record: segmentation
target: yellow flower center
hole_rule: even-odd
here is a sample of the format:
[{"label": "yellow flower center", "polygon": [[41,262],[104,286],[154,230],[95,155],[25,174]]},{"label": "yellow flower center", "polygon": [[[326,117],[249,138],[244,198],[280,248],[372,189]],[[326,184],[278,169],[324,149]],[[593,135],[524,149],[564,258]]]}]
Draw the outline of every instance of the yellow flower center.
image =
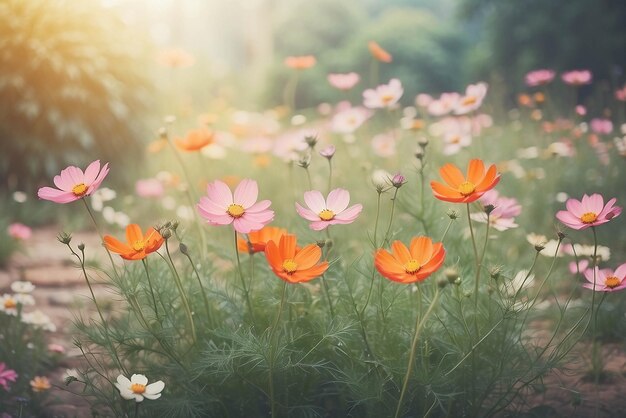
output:
[{"label": "yellow flower center", "polygon": [[386,95],[381,96],[381,100],[384,104],[388,104],[395,98],[394,96],[390,94],[386,94]]},{"label": "yellow flower center", "polygon": [[477,102],[477,98],[474,96],[466,96],[462,101],[462,105],[468,106],[471,105],[475,104]]},{"label": "yellow flower center", "polygon": [[615,288],[616,287],[621,284],[621,280],[618,277],[614,276],[610,276],[605,279],[605,286],[611,289]]},{"label": "yellow flower center", "polygon": [[461,139],[462,138],[458,135],[453,135],[450,139],[450,143],[455,144],[456,144],[460,143]]},{"label": "yellow flower center", "polygon": [[329,221],[333,219],[335,217],[335,213],[332,211],[328,209],[323,209],[318,215],[322,221]]},{"label": "yellow flower center", "polygon": [[412,259],[408,260],[404,265],[405,272],[409,274],[414,274],[418,272],[421,268],[422,266],[416,260]]},{"label": "yellow flower center", "polygon": [[245,211],[243,207],[241,205],[237,204],[232,204],[227,208],[227,213],[234,218],[239,218],[244,215]]},{"label": "yellow flower center", "polygon": [[476,187],[472,182],[466,181],[465,181],[458,186],[458,192],[464,196],[468,196],[475,192],[475,187]]},{"label": "yellow flower center", "polygon": [[132,245],[132,249],[137,252],[139,252],[145,249],[146,243],[147,242],[143,241],[139,240],[140,241],[135,241]]},{"label": "yellow flower center", "polygon": [[145,391],[146,386],[142,384],[137,383],[133,383],[131,386],[131,391],[135,394],[143,394]]},{"label": "yellow flower center", "polygon": [[297,263],[292,259],[288,259],[283,262],[282,266],[284,271],[289,274],[295,273],[298,267]]},{"label": "yellow flower center", "polygon": [[72,193],[76,196],[81,197],[86,194],[88,187],[83,183],[82,183],[75,185],[72,189]]},{"label": "yellow flower center", "polygon": [[16,308],[17,304],[15,300],[11,298],[9,298],[5,300],[4,304],[4,308],[7,309],[12,309]]},{"label": "yellow flower center", "polygon": [[586,224],[590,224],[596,221],[597,219],[597,214],[592,212],[586,212],[588,213],[584,213],[580,218],[582,222]]}]

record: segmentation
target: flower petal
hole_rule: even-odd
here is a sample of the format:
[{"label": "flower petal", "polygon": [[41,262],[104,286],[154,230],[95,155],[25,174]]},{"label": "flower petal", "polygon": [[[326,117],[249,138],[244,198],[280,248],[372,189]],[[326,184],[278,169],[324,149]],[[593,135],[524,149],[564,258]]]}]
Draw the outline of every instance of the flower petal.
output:
[{"label": "flower petal", "polygon": [[[158,381],[153,383],[146,386],[145,389],[145,396],[148,397],[147,395],[154,395],[158,394],[163,390],[165,385],[163,381]],[[148,398],[151,399],[156,399],[154,398]]]},{"label": "flower petal", "polygon": [[326,201],[327,209],[331,210],[336,214],[338,214],[345,210],[348,206],[350,199],[350,195],[348,191],[344,189],[338,188],[331,191],[328,196]]},{"label": "flower petal", "polygon": [[148,381],[147,377],[145,375],[141,374],[133,374],[130,379],[131,383],[135,383],[143,385],[147,385]]},{"label": "flower petal", "polygon": [[243,179],[235,189],[233,201],[238,204],[247,209],[251,206],[257,201],[258,195],[258,189],[257,182],[253,180],[249,179]]},{"label": "flower petal", "polygon": [[126,228],[126,236],[128,244],[131,245],[138,241],[143,241],[143,234],[139,225],[137,224],[129,224]]},{"label": "flower petal", "polygon": [[459,168],[453,164],[448,163],[440,168],[439,172],[443,180],[451,187],[456,189],[459,185],[465,181],[465,178]]},{"label": "flower petal", "polygon": [[304,193],[304,200],[308,207],[314,212],[318,214],[322,211],[327,208],[326,203],[320,191],[315,190],[311,190],[313,191],[308,191]]},{"label": "flower petal", "polygon": [[234,203],[232,194],[228,186],[224,182],[216,180],[207,185],[207,193],[208,199],[212,200],[217,206],[226,208],[230,205]]}]

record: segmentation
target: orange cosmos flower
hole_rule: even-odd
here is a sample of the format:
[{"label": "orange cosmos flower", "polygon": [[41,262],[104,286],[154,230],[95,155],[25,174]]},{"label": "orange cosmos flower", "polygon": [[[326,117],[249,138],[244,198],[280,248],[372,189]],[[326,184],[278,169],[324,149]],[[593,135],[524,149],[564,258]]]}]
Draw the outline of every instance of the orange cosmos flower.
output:
[{"label": "orange cosmos flower", "polygon": [[394,241],[391,247],[392,251],[391,253],[384,249],[378,249],[375,254],[375,267],[381,275],[390,280],[406,284],[423,281],[430,275],[440,268],[445,258],[445,252],[442,243],[433,243],[430,238],[421,236],[413,238],[408,249],[401,241]]},{"label": "orange cosmos flower", "polygon": [[478,199],[486,192],[496,186],[500,179],[500,175],[493,163],[485,172],[485,166],[482,160],[478,159],[472,159],[469,164],[466,178],[462,173],[455,165],[449,163],[440,168],[439,173],[447,185],[438,182],[432,181],[431,186],[435,197],[440,200],[456,203],[469,203]]},{"label": "orange cosmos flower", "polygon": [[119,254],[123,259],[130,260],[142,260],[149,254],[156,251],[160,248],[164,241],[163,237],[153,228],[149,228],[144,236],[139,225],[135,224],[129,224],[126,228],[126,237],[127,243],[123,243],[114,237],[107,235],[103,238],[107,249],[112,252]]},{"label": "orange cosmos flower", "polygon": [[212,142],[213,142],[213,133],[205,129],[196,129],[188,132],[184,138],[175,138],[174,141],[176,147],[183,151],[191,152],[200,150],[201,149]]},{"label": "orange cosmos flower", "polygon": [[165,67],[174,68],[184,68],[192,66],[194,64],[195,60],[194,56],[182,49],[178,48],[171,48],[160,51],[157,57],[157,62],[161,65]]},{"label": "orange cosmos flower", "polygon": [[315,56],[309,55],[304,56],[291,56],[286,58],[284,62],[286,66],[293,69],[300,70],[307,69],[312,67],[316,64],[316,60]]},{"label": "orange cosmos flower", "polygon": [[368,44],[368,48],[373,57],[379,61],[383,62],[388,63],[392,62],[392,55],[384,49],[375,41],[370,41]]},{"label": "orange cosmos flower", "polygon": [[247,241],[238,236],[237,245],[239,251],[248,253],[265,252],[266,244],[270,241],[279,242],[281,237],[287,233],[287,229],[271,226],[264,226],[262,229],[248,233],[249,246]]},{"label": "orange cosmos flower", "polygon": [[267,242],[265,249],[265,254],[269,264],[275,274],[283,280],[289,283],[299,283],[309,281],[323,274],[328,269],[328,261],[318,263],[322,255],[321,250],[316,244],[310,244],[299,250],[296,245],[296,236],[291,234],[286,234],[281,236],[278,244],[274,241]]}]

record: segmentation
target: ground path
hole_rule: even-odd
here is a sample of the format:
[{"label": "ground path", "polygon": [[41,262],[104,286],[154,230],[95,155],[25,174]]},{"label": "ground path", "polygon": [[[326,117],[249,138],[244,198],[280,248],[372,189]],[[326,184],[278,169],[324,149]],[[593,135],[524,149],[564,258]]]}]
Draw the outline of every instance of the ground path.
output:
[{"label": "ground path", "polygon": [[[68,418],[87,418],[92,416],[86,400],[61,389],[66,370],[80,366],[81,362],[80,352],[71,343],[76,333],[72,322],[75,314],[79,312],[83,315],[94,315],[93,306],[88,288],[83,277],[67,247],[59,242],[56,238],[60,230],[55,227],[36,229],[28,241],[26,251],[13,256],[7,270],[0,270],[0,294],[9,291],[10,283],[16,280],[29,280],[37,287],[33,293],[38,308],[51,317],[57,328],[55,332],[48,333],[49,342],[62,345],[66,350],[65,357],[49,376],[53,386],[50,395],[49,417]],[[590,351],[581,346],[573,357],[580,364],[572,363],[572,371],[552,373],[544,379],[544,390],[525,396],[523,410],[534,412],[516,416],[544,418],[586,418],[596,416],[600,418],[626,418],[626,352],[622,343],[603,344],[602,350],[609,378],[597,388],[584,378],[585,357]],[[85,243],[88,260],[95,260],[106,266],[109,261],[104,251],[100,250],[100,238],[93,232],[77,232],[72,234],[72,244]],[[114,297],[103,283],[94,283],[94,290],[99,302],[113,301]]]}]

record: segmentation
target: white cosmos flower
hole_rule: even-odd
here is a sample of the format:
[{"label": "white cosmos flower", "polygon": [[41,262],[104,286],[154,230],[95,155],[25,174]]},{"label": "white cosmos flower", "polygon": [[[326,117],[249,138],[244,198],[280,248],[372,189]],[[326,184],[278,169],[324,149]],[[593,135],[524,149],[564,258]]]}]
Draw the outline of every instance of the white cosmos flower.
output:
[{"label": "white cosmos flower", "polygon": [[27,281],[16,281],[11,284],[11,290],[16,293],[31,293],[34,289],[35,287],[31,282]]},{"label": "white cosmos flower", "polygon": [[137,402],[141,402],[146,398],[152,400],[159,398],[165,385],[163,381],[158,381],[148,385],[148,380],[146,376],[141,374],[133,374],[130,379],[130,380],[123,375],[119,375],[115,384],[119,391],[121,396],[125,399],[130,400],[134,399]]}]

